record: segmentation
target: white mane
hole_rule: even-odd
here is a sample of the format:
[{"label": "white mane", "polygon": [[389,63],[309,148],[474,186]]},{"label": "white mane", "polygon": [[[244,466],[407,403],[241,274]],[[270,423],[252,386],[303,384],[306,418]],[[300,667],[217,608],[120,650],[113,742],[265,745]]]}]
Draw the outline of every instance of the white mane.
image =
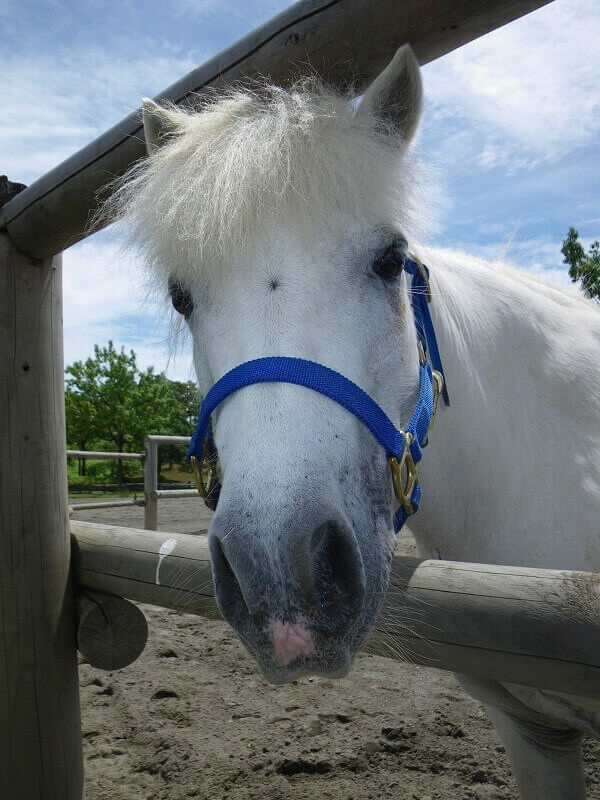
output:
[{"label": "white mane", "polygon": [[338,94],[313,80],[296,85],[290,92],[269,85],[258,91],[237,91],[203,103],[198,111],[169,107],[174,133],[166,143],[122,177],[104,210],[112,219],[125,217],[127,241],[137,249],[144,262],[162,276],[168,273],[184,280],[198,280],[224,268],[230,256],[242,242],[260,241],[261,229],[291,222],[302,237],[316,238],[320,226],[338,225],[343,218],[365,225],[395,225],[413,241],[423,224],[423,213],[416,200],[416,168],[403,155],[406,149],[399,145],[397,132],[386,130],[381,121],[367,114],[357,115],[350,97]]}]

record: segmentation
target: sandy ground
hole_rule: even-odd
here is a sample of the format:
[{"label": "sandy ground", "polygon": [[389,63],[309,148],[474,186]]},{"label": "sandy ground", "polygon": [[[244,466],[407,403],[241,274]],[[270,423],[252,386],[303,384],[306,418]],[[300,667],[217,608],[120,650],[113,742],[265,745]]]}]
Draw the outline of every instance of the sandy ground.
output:
[{"label": "sandy ground", "polygon": [[[190,797],[217,800],[423,800],[517,800],[516,788],[500,743],[479,704],[464,695],[451,674],[373,656],[359,655],[349,676],[342,680],[304,679],[286,687],[273,687],[264,681],[226,623],[144,606],[150,632],[146,650],[132,666],[109,674],[82,664],[80,672],[87,800],[185,800]],[[209,517],[198,500],[159,502],[159,528],[187,533],[205,528]],[[138,527],[143,527],[143,508],[118,509],[75,512],[74,518]],[[590,800],[600,800],[600,743],[587,739],[584,748]],[[408,533],[400,543],[403,553],[414,554],[414,545]]]}]

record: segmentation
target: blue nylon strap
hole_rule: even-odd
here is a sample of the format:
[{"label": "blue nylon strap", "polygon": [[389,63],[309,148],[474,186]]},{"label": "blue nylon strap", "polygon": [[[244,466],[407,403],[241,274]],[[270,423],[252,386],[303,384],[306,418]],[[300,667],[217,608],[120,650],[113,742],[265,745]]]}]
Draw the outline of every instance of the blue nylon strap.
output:
[{"label": "blue nylon strap", "polygon": [[[303,386],[326,396],[343,406],[360,420],[384,449],[388,458],[393,455],[400,461],[403,455],[407,438],[404,432],[397,429],[382,408],[360,387],[343,375],[330,368],[305,359],[282,356],[273,356],[248,361],[233,368],[216,382],[203,400],[197,425],[188,450],[188,455],[202,459],[205,439],[211,459],[218,457],[210,425],[211,414],[227,397],[240,389],[253,384],[269,382],[284,382]],[[432,368],[444,374],[434,329],[427,302],[428,284],[428,270],[414,260],[406,257],[404,270],[412,276],[411,297],[416,333],[427,359],[420,367],[420,386],[417,404],[405,432],[412,434],[410,453],[416,465],[421,460],[432,416],[434,400]],[[396,533],[402,528],[409,515],[402,504],[394,514],[394,528]],[[416,482],[410,500],[414,512],[418,509],[421,498],[421,486]],[[444,376],[443,396],[445,404],[449,405]],[[215,490],[216,498],[220,487]]]},{"label": "blue nylon strap", "polygon": [[433,411],[434,396],[433,393],[431,369],[430,363],[426,362],[426,364],[420,367],[420,391],[415,410],[406,430],[412,434],[413,438],[410,446],[411,454],[415,463],[420,462],[422,455],[422,449],[425,445]]},{"label": "blue nylon strap", "polygon": [[[397,534],[402,528],[410,516],[403,506],[401,504],[396,511],[393,518],[394,528],[394,532]],[[410,500],[413,510],[413,515],[418,509],[420,504],[421,494],[421,486],[417,483],[414,488]]]},{"label": "blue nylon strap", "polygon": [[428,268],[407,256],[404,263],[404,270],[412,276],[411,289],[411,298],[416,331],[425,353],[429,355],[433,369],[437,370],[444,378],[442,397],[446,406],[450,406],[445,376],[433,324],[429,310],[427,296],[429,290],[425,276],[428,280],[429,273]]},{"label": "blue nylon strap", "polygon": [[203,401],[197,427],[190,443],[188,454],[201,458],[204,439],[207,433],[211,414],[218,405],[230,395],[242,388],[252,384],[270,382],[284,382],[304,386],[331,398],[347,409],[365,425],[384,449],[388,457],[393,455],[400,460],[404,451],[405,435],[397,429],[384,411],[364,390],[343,375],[323,365],[304,359],[281,356],[274,356],[252,360],[236,366],[215,383]]}]

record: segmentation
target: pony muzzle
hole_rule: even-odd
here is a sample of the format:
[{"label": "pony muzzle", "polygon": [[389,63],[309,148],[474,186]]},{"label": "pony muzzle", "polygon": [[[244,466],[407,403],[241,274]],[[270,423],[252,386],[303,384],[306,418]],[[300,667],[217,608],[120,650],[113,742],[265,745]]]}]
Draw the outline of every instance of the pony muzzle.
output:
[{"label": "pony muzzle", "polygon": [[355,536],[345,521],[331,518],[316,526],[311,534],[304,529],[287,528],[281,537],[269,536],[269,546],[253,531],[232,531],[216,516],[211,529],[210,544],[216,598],[221,612],[257,661],[268,678],[282,683],[293,675],[317,673],[326,674],[333,668],[337,671],[351,660],[349,642],[351,632],[359,622],[365,601],[366,581],[364,564]]}]

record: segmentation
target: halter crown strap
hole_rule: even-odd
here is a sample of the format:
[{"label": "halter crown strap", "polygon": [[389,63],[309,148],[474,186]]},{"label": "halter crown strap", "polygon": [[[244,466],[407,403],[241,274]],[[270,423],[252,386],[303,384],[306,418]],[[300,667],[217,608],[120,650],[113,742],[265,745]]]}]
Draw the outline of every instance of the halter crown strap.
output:
[{"label": "halter crown strap", "polygon": [[[411,419],[405,430],[397,429],[385,412],[372,397],[352,381],[337,371],[313,361],[287,356],[272,356],[247,361],[235,367],[220,378],[212,387],[203,400],[197,425],[189,446],[188,455],[195,467],[198,487],[208,504],[216,505],[220,485],[212,479],[208,488],[202,486],[203,482],[199,473],[204,457],[217,460],[217,453],[210,426],[210,418],[213,411],[230,395],[249,385],[268,382],[284,382],[303,386],[330,398],[348,410],[365,426],[384,449],[391,465],[394,487],[400,506],[394,516],[394,528],[397,533],[408,517],[418,509],[421,495],[416,466],[421,460],[440,390],[447,406],[448,400],[440,357],[427,301],[429,291],[428,273],[421,263],[407,257],[404,269],[412,275],[411,296],[417,335],[420,346],[420,383],[419,396]],[[406,468],[406,478],[402,473]]]}]

